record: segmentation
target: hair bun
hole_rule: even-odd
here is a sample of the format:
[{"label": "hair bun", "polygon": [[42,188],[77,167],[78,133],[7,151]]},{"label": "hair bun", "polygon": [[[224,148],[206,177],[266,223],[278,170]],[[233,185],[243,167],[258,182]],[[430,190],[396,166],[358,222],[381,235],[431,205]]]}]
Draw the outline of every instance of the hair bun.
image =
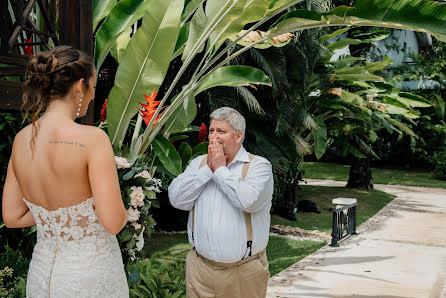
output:
[{"label": "hair bun", "polygon": [[27,84],[34,89],[40,89],[44,92],[51,86],[52,82],[51,78],[51,74],[54,70],[57,63],[57,59],[53,54],[49,53],[41,52],[31,59],[28,65],[26,76],[27,78]]}]

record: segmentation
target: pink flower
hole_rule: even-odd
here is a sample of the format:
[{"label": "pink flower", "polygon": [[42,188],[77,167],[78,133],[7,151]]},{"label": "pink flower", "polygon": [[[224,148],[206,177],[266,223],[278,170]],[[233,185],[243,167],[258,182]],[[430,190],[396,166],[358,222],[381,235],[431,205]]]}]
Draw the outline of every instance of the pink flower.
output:
[{"label": "pink flower", "polygon": [[130,168],[130,165],[126,158],[115,156],[115,161],[117,165],[118,169],[125,168]]},{"label": "pink flower", "polygon": [[132,189],[132,193],[130,195],[131,201],[131,205],[136,208],[137,207],[143,207],[144,205],[144,197],[145,197],[143,192],[142,187],[138,187],[132,186],[131,189]]},{"label": "pink flower", "polygon": [[128,221],[133,222],[138,220],[140,216],[140,211],[131,207],[130,206],[127,210],[127,217]]}]

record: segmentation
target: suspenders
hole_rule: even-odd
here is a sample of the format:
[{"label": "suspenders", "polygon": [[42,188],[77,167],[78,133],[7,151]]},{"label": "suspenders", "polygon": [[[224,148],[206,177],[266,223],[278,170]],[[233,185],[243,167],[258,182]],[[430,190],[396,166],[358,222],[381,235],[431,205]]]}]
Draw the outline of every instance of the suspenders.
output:
[{"label": "suspenders", "polygon": [[[250,257],[252,253],[252,229],[251,214],[247,212],[244,212],[246,228],[247,240],[247,249],[249,250],[248,257]],[[251,162],[255,156],[256,155],[250,154],[249,155],[249,162],[245,162],[242,167],[242,173],[241,177],[242,181],[245,179]],[[192,210],[192,238],[194,241],[194,223],[195,207],[193,207]],[[199,166],[199,168],[202,168],[207,162],[207,156],[205,156]]]}]

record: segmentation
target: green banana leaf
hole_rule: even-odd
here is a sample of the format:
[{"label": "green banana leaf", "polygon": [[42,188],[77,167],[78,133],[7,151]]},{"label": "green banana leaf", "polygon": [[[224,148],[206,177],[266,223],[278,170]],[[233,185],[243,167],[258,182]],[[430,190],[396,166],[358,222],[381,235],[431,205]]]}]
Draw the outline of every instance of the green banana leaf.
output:
[{"label": "green banana leaf", "polygon": [[423,97],[414,94],[403,92],[399,92],[398,95],[397,100],[411,107],[428,107],[432,106],[431,102],[426,99]]},{"label": "green banana leaf", "polygon": [[173,175],[178,176],[182,171],[182,162],[181,158],[173,145],[166,139],[161,135],[157,135],[152,142],[153,151],[156,156],[160,161],[165,169]]},{"label": "green banana leaf", "polygon": [[193,154],[192,158],[193,158],[200,155],[207,154],[208,152],[208,150],[209,142],[204,142],[197,145],[193,148],[192,149],[192,154]]},{"label": "green banana leaf", "polygon": [[320,159],[324,154],[327,148],[327,128],[323,119],[318,117],[313,117],[314,120],[318,126],[317,128],[315,127],[312,128],[312,133],[314,141],[314,153],[317,159]]},{"label": "green banana leaf", "polygon": [[384,96],[382,100],[382,102],[386,104],[386,109],[385,107],[386,113],[393,114],[404,114],[410,111],[410,107],[409,107],[403,103],[392,97],[388,96]]},{"label": "green banana leaf", "polygon": [[293,4],[295,5],[304,1],[305,0],[297,0],[299,1],[293,0],[275,0],[271,2],[270,6],[267,10],[265,16],[271,16],[277,13],[279,10],[288,5]]},{"label": "green banana leaf", "polygon": [[188,39],[190,22],[181,26],[177,41],[175,46],[174,53],[172,57],[172,60],[183,53],[187,40]]},{"label": "green banana leaf", "polygon": [[390,117],[386,119],[389,123],[395,127],[396,127],[403,132],[411,136],[418,138],[414,131],[408,127],[408,126],[397,120],[393,118]]},{"label": "green banana leaf", "polygon": [[[210,75],[202,80],[194,90],[193,95],[187,97],[184,101],[173,113],[166,121],[165,132],[168,133],[173,133],[181,131],[191,123],[195,118],[197,111],[194,95],[195,96],[207,89],[218,86],[227,86],[232,87],[245,86],[249,86],[253,84],[261,84],[271,86],[271,81],[261,70],[248,66],[233,65],[235,66],[227,66],[219,68]],[[171,102],[175,102],[178,99],[174,98]]]},{"label": "green banana leaf", "polygon": [[100,21],[104,19],[109,13],[117,3],[117,1],[115,0],[93,0],[93,31],[95,31],[96,27]]},{"label": "green banana leaf", "polygon": [[319,39],[323,42],[327,41],[332,38],[336,37],[354,28],[358,28],[355,26],[352,27],[342,28],[334,31],[334,32],[331,33],[326,35],[324,35]]},{"label": "green banana leaf", "polygon": [[163,81],[169,65],[176,41],[172,36],[178,36],[183,0],[152,0],[151,5],[151,9],[147,10],[146,14],[143,19],[142,25],[131,39],[116,73],[115,84],[110,93],[107,108],[109,136],[110,136],[113,144],[119,147],[122,143],[130,120],[138,111],[140,107],[138,102],[144,99],[143,95],[151,93],[153,89],[158,90]]},{"label": "green banana leaf", "polygon": [[110,50],[110,54],[114,57],[118,64],[125,51],[129,42],[131,38],[130,35],[133,29],[130,27],[121,34],[120,35],[116,40],[116,41]]},{"label": "green banana leaf", "polygon": [[218,49],[224,41],[228,38],[232,36],[236,36],[244,28],[245,24],[253,23],[258,21],[262,19],[266,13],[269,7],[273,4],[273,0],[247,0],[245,6],[241,8],[242,10],[240,12],[240,7],[236,7],[231,10],[231,14],[235,14],[236,18],[232,22],[228,23],[219,30],[215,30],[211,35],[210,40],[210,44],[215,44],[215,48]]},{"label": "green banana leaf", "polygon": [[183,23],[187,21],[194,13],[206,0],[191,0],[187,5],[185,8],[183,13],[181,17],[181,20]]},{"label": "green banana leaf", "polygon": [[150,5],[152,6],[152,0],[121,0],[112,9],[103,23],[97,31],[95,42],[95,55],[94,53],[96,69],[99,69],[114,43],[119,36],[123,32],[133,25],[137,20],[141,19]]},{"label": "green banana leaf", "polygon": [[222,67],[216,70],[211,74],[199,83],[194,92],[195,95],[207,89],[217,86],[230,86],[234,87],[239,86],[248,86],[252,84],[258,84],[271,86],[272,84],[270,78],[265,75],[263,71],[249,66],[236,65],[232,66],[228,66]]},{"label": "green banana leaf", "polygon": [[179,156],[181,157],[183,170],[186,168],[189,162],[192,155],[192,149],[188,143],[184,142],[182,142],[178,150]]},{"label": "green banana leaf", "polygon": [[[165,127],[165,133],[176,133],[180,132],[189,125],[195,119],[197,112],[197,106],[195,101],[195,97],[193,95],[189,95],[189,96],[185,98],[181,106],[176,109],[171,116],[167,119]],[[176,96],[173,100],[174,101],[176,100]]]},{"label": "green banana leaf", "polygon": [[206,7],[200,6],[192,19],[189,31],[189,36],[182,58],[184,62],[190,55],[202,50],[207,39],[212,33],[222,31],[240,16],[247,0],[240,0],[236,1],[228,0],[206,0]]},{"label": "green banana leaf", "polygon": [[360,39],[344,38],[327,45],[327,48],[332,51],[345,48],[346,46],[353,45],[361,44],[362,43]]},{"label": "green banana leaf", "polygon": [[353,38],[343,38],[336,41],[332,43],[327,45],[327,48],[332,51],[336,49],[341,49],[347,46],[352,44],[354,45],[364,43],[368,43],[381,40],[387,38],[390,34],[390,32],[383,30],[378,30],[373,32],[354,35]]},{"label": "green banana leaf", "polygon": [[370,73],[362,66],[354,66],[352,67],[339,69],[335,70],[335,80],[356,81],[360,80],[365,81],[378,81],[383,79],[380,76],[374,75]]},{"label": "green banana leaf", "polygon": [[272,27],[272,34],[277,34],[312,28],[318,28],[330,26],[369,26],[411,30],[429,33],[442,40],[446,38],[446,6],[444,3],[427,0],[357,0],[353,7],[340,6],[328,12],[323,13],[301,10],[296,10],[283,15]]}]

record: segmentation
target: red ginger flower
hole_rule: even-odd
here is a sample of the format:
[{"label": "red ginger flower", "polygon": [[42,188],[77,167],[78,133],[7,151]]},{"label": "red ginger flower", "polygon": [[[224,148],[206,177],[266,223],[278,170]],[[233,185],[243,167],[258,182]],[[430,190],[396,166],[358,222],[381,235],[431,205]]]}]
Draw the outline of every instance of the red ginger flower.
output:
[{"label": "red ginger flower", "polygon": [[200,143],[205,142],[207,138],[207,129],[204,123],[202,123],[200,129],[198,136],[199,142]]},{"label": "red ginger flower", "polygon": [[107,114],[106,108],[107,104],[107,100],[106,98],[103,104],[101,109],[100,116],[101,122],[104,122],[106,120]]},{"label": "red ginger flower", "polygon": [[[22,45],[22,47],[25,53],[29,56],[33,56],[33,45],[25,46]],[[32,43],[32,36],[28,39],[24,39],[25,43]]]},{"label": "red ginger flower", "polygon": [[[144,109],[140,110],[142,117],[147,127],[148,124],[149,126],[150,121],[154,115],[158,106],[161,102],[162,101],[155,101],[155,99],[158,93],[158,91],[153,90],[151,96],[148,96],[144,94],[144,96],[148,104],[144,104],[140,103],[141,105]],[[161,112],[160,112],[154,122],[153,125],[155,125],[159,119],[162,114]],[[162,107],[161,110],[162,110],[166,107]]]}]

